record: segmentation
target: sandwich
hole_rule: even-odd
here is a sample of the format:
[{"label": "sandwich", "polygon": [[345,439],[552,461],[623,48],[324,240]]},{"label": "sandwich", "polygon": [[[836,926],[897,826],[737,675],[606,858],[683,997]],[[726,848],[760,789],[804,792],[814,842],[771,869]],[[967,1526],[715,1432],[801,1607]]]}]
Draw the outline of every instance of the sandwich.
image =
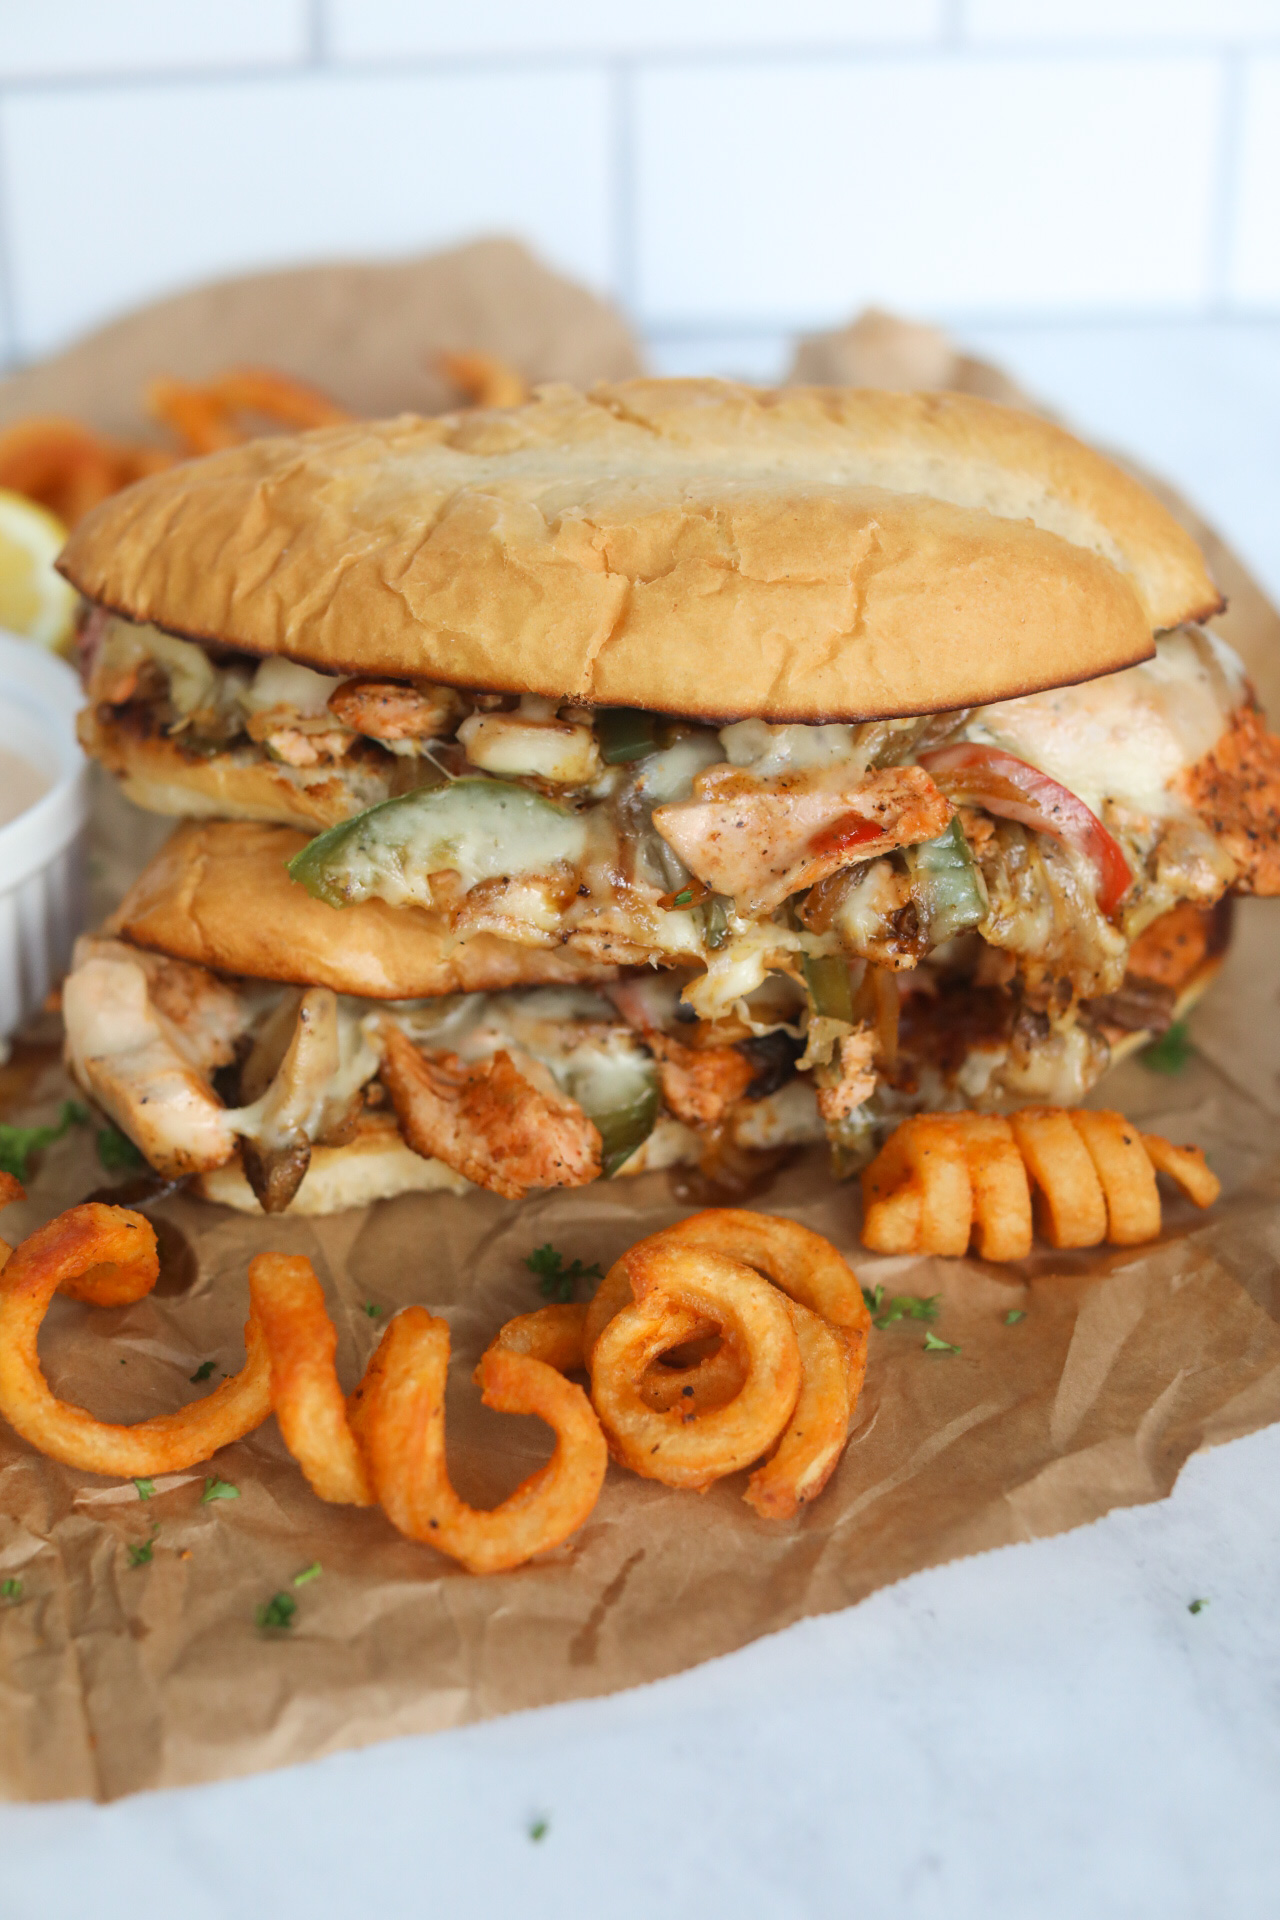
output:
[{"label": "sandwich", "polygon": [[690,1162],[730,1186],[755,1157],[826,1139],[837,1172],[853,1171],[906,1112],[1080,1102],[1116,1058],[1168,1028],[1222,964],[1233,895],[1280,893],[1280,758],[1235,655],[1205,624],[1224,604],[1191,537],[1137,481],[1051,423],[971,397],[644,379],[580,392],[554,385],[516,409],[344,425],[237,447],[143,481],[99,507],[75,531],[59,564],[84,598],[82,742],[139,804],[184,822],[105,927],[82,942],[63,994],[71,1070],[158,1168],[233,1206],[322,1211],[414,1187],[479,1185],[508,1196]]}]

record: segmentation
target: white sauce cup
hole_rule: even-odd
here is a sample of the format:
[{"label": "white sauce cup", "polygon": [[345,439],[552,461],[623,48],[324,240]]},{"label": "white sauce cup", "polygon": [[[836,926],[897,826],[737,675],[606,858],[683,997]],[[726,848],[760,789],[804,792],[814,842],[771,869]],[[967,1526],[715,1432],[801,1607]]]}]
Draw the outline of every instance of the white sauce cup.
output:
[{"label": "white sauce cup", "polygon": [[87,764],[75,737],[74,717],[84,698],[77,675],[63,660],[0,630],[0,746],[28,761],[49,785],[38,800],[0,828],[0,1046],[42,1004],[52,984],[66,969],[75,937],[83,926],[86,904]]}]

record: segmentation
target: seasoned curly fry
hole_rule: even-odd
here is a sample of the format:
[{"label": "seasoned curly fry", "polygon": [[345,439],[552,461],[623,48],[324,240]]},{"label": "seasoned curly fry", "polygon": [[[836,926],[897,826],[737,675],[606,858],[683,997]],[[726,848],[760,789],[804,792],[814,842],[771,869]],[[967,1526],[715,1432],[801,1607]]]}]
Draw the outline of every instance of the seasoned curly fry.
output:
[{"label": "seasoned curly fry", "polygon": [[[1159,1136],[1143,1134],[1118,1112],[1030,1107],[1003,1118],[970,1114],[917,1117],[904,1121],[863,1175],[863,1243],[877,1252],[963,1254],[972,1236],[979,1257],[998,1262],[1024,1257],[1030,1250],[1033,1199],[1038,1232],[1056,1248],[1143,1244],[1157,1237],[1162,1226],[1156,1172],[1167,1173],[1197,1205],[1209,1206],[1221,1190],[1200,1149],[1173,1147]],[[967,1171],[964,1183],[954,1177],[959,1160]],[[949,1138],[951,1153],[940,1150]]]},{"label": "seasoned curly fry", "polygon": [[1107,1234],[1106,1200],[1087,1147],[1066,1109],[1026,1109],[1011,1116],[1011,1127],[1033,1188],[1033,1200],[1038,1231],[1053,1247],[1062,1249],[1098,1245]]},{"label": "seasoned curly fry", "polygon": [[44,506],[69,528],[103,500],[138,479],[173,465],[177,456],[163,449],[115,440],[73,420],[56,417],[38,417],[18,422],[0,431],[0,488],[16,492]]},{"label": "seasoned curly fry", "polygon": [[267,1252],[254,1258],[248,1271],[252,1310],[262,1330],[270,1360],[271,1400],[284,1440],[319,1498],[334,1503],[369,1505],[375,1502],[364,1459],[348,1422],[346,1404],[335,1371],[336,1332],[326,1309],[322,1290],[310,1262],[302,1257]]},{"label": "seasoned curly fry", "polygon": [[357,1427],[380,1502],[395,1526],[409,1537],[435,1546],[474,1572],[504,1571],[563,1541],[586,1520],[599,1495],[608,1462],[605,1441],[586,1395],[551,1367],[527,1355],[494,1347],[485,1354],[479,1370],[485,1404],[502,1412],[535,1414],[553,1427],[557,1443],[551,1461],[528,1478],[493,1511],[478,1511],[460,1500],[449,1482],[445,1456],[444,1391],[449,1355],[449,1327],[422,1307],[409,1307],[393,1319],[367,1369],[361,1392]]},{"label": "seasoned curly fry", "polygon": [[753,1472],[743,1497],[763,1519],[787,1519],[818,1496],[833,1473],[846,1444],[852,1411],[849,1354],[842,1332],[791,1299],[787,1303],[800,1351],[802,1383],[793,1414],[768,1462]]},{"label": "seasoned curly fry", "polygon": [[142,1216],[121,1208],[89,1203],[69,1210],[21,1242],[0,1271],[0,1412],[34,1447],[67,1465],[87,1471],[129,1477],[147,1477],[192,1466],[258,1426],[270,1413],[270,1380],[266,1347],[252,1317],[246,1328],[247,1361],[243,1369],[204,1398],[175,1412],[128,1426],[103,1423],[52,1394],[40,1367],[36,1344],[46,1309],[56,1290],[97,1305],[122,1305],[141,1299],[154,1285],[159,1271],[154,1230]]},{"label": "seasoned curly fry", "polygon": [[[700,1489],[754,1461],[778,1440],[792,1415],[802,1385],[799,1347],[786,1305],[771,1285],[740,1261],[656,1235],[622,1257],[636,1301],[607,1323],[589,1355],[593,1400],[615,1455],[634,1471],[667,1484]],[[741,1389],[728,1404],[686,1420],[678,1410],[656,1411],[645,1402],[642,1386],[647,1369],[661,1354],[696,1336],[708,1320],[720,1328],[743,1358],[747,1374]]]},{"label": "seasoned curly fry", "polygon": [[462,391],[470,403],[483,408],[508,408],[522,405],[530,399],[530,386],[517,371],[499,357],[478,351],[460,352],[444,351],[438,357],[438,364],[445,377]]},{"label": "seasoned curly fry", "polygon": [[1196,1206],[1203,1209],[1213,1204],[1220,1194],[1222,1184],[1207,1166],[1203,1150],[1197,1147],[1176,1146],[1160,1136],[1142,1134],[1142,1143],[1157,1173],[1164,1173],[1173,1180]]},{"label": "seasoned curly fry", "polygon": [[252,436],[243,416],[258,416],[297,430],[344,423],[352,416],[318,390],[288,376],[265,369],[235,369],[206,383],[193,383],[166,377],[153,379],[146,392],[147,411],[177,434],[189,455],[202,455],[241,443]]},{"label": "seasoned curly fry", "polygon": [[[522,1315],[504,1324],[488,1350],[521,1354],[538,1360],[562,1373],[584,1370],[583,1335],[586,1306],[574,1303],[557,1303]],[[483,1359],[473,1376],[480,1385],[480,1369]]]}]

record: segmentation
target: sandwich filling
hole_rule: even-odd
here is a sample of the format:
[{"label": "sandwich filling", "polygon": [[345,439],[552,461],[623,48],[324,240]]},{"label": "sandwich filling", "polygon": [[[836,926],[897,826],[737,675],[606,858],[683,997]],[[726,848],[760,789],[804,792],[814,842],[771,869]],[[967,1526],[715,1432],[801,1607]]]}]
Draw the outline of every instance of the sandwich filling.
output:
[{"label": "sandwich filling", "polygon": [[[1280,742],[1265,732],[1236,657],[1210,632],[1188,625],[1160,637],[1153,660],[1077,685],[961,711],[857,724],[712,723],[637,709],[590,709],[541,697],[465,694],[419,682],[331,676],[277,657],[257,662],[94,611],[83,634],[89,696],[81,737],[139,800],[162,811],[250,818],[321,829],[290,863],[295,883],[337,910],[368,899],[435,910],[459,941],[485,934],[634,971],[588,1014],[582,1001],[550,1049],[538,992],[393,1005],[232,983],[121,944],[85,956],[68,988],[68,1041],[77,1072],[158,1166],[212,1169],[239,1153],[261,1199],[303,1179],[263,1172],[387,1106],[410,1150],[467,1178],[512,1193],[706,1154],[710,1140],[828,1136],[853,1163],[888,1116],[908,1108],[1079,1101],[1127,1032],[1158,1033],[1224,943],[1228,892],[1280,893]],[[311,1106],[268,1093],[260,1024],[287,1059],[309,1060]],[[160,982],[165,967],[201,977],[196,1056]],[[118,1078],[127,1055],[131,1086],[161,1073],[166,1097],[133,1098]],[[142,1134],[164,1114],[183,1115],[172,1150]],[[228,1104],[215,1089],[233,1064],[241,1078]],[[625,1067],[651,1094],[617,1094]]]}]

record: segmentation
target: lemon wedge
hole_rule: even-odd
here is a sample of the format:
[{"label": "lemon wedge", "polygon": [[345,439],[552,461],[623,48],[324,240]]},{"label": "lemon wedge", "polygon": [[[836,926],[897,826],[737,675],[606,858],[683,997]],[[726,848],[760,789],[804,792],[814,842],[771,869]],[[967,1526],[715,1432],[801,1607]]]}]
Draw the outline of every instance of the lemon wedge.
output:
[{"label": "lemon wedge", "polygon": [[78,598],[77,593],[54,569],[54,562],[67,537],[67,530],[53,514],[17,493],[0,488],[0,627],[52,650],[63,650],[71,638]]}]

